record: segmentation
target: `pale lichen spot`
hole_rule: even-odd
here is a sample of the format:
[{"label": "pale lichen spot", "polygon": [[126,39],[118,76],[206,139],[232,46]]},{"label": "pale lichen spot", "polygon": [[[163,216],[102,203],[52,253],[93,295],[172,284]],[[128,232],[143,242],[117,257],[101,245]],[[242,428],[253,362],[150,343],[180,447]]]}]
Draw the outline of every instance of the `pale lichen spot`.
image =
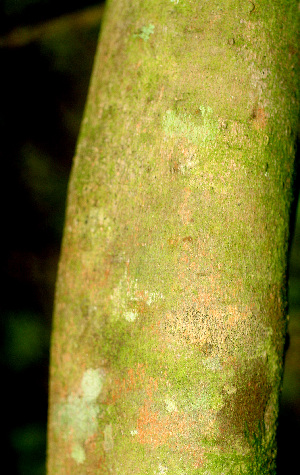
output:
[{"label": "pale lichen spot", "polygon": [[197,165],[198,161],[199,160],[188,158],[185,162],[185,163],[179,165],[180,172],[184,175],[186,175]]},{"label": "pale lichen spot", "polygon": [[158,302],[156,301],[164,299],[163,293],[155,292],[150,292],[150,293],[146,291],[145,293],[147,297],[147,302],[146,300],[147,305],[151,305],[153,303]]},{"label": "pale lichen spot", "polygon": [[86,459],[86,457],[85,452],[83,448],[79,443],[76,443],[72,445],[71,457],[79,464],[82,464]]},{"label": "pale lichen spot", "polygon": [[131,430],[130,432],[131,436],[134,436],[138,434],[138,431],[136,430]]},{"label": "pale lichen spot", "polygon": [[99,395],[101,391],[103,383],[103,376],[98,369],[88,369],[84,374],[82,379],[81,386],[84,400],[92,401],[96,399]]},{"label": "pale lichen spot", "polygon": [[100,410],[99,406],[96,401],[102,389],[104,376],[99,369],[88,369],[83,375],[78,393],[69,395],[65,401],[56,405],[55,408],[56,431],[62,434],[65,439],[72,437],[73,443],[71,457],[78,463],[83,463],[85,456],[83,445],[87,439],[97,432],[98,426],[98,418]]},{"label": "pale lichen spot", "polygon": [[105,426],[104,431],[104,449],[105,451],[109,451],[113,449],[114,444],[113,441],[112,424],[109,424]]},{"label": "pale lichen spot", "polygon": [[158,473],[160,475],[166,474],[168,472],[168,468],[165,466],[161,464],[159,464],[158,469],[159,470]]},{"label": "pale lichen spot", "polygon": [[208,357],[203,360],[203,364],[209,369],[213,371],[217,371],[222,369],[221,362],[220,358],[217,356],[215,357]]},{"label": "pale lichen spot", "polygon": [[128,321],[133,322],[138,317],[138,311],[131,307],[136,303],[144,301],[148,306],[165,298],[161,292],[152,292],[142,289],[137,280],[129,277],[128,272],[126,267],[123,275],[114,289],[111,296],[110,296],[112,308],[112,316],[116,319],[123,317]]},{"label": "pale lichen spot", "polygon": [[229,384],[225,384],[223,388],[226,393],[230,395],[235,394],[237,390],[236,386],[234,386]]},{"label": "pale lichen spot", "polygon": [[113,312],[112,313],[113,317],[119,318],[123,315],[126,310],[128,303],[132,302],[137,300],[138,290],[138,286],[137,279],[131,279],[128,275],[127,268],[126,268],[123,275],[118,284],[114,289],[111,296],[112,308]]},{"label": "pale lichen spot", "polygon": [[94,237],[96,240],[99,236],[99,233],[105,233],[106,237],[109,238],[111,234],[111,222],[104,209],[102,208],[92,207],[90,211],[88,216],[87,223],[89,231],[90,236]]},{"label": "pale lichen spot", "polygon": [[218,121],[213,118],[212,113],[212,109],[209,107],[199,106],[200,117],[194,117],[190,114],[182,113],[178,113],[172,110],[167,110],[163,118],[163,128],[166,135],[172,137],[184,138],[188,140],[188,142],[198,145],[204,145],[215,138],[219,130]]},{"label": "pale lichen spot", "polygon": [[167,411],[169,412],[173,412],[177,410],[176,404],[172,399],[167,397],[165,400],[166,408]]},{"label": "pale lichen spot", "polygon": [[124,313],[124,317],[127,321],[131,322],[135,321],[138,315],[138,313],[134,310],[130,311],[128,311]]}]

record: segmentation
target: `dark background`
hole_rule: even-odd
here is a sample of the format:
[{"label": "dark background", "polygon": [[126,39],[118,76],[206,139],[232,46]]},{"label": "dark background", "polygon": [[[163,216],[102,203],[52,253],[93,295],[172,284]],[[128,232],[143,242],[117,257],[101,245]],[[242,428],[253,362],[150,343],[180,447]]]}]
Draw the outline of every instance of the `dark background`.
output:
[{"label": "dark background", "polygon": [[[1,393],[1,464],[10,475],[45,475],[45,469],[47,404],[49,348],[55,279],[64,218],[67,183],[86,97],[103,9],[102,2],[76,0],[1,0],[0,5],[0,102],[1,230],[2,244],[0,248],[1,278],[0,363]],[[298,454],[300,442],[300,213],[298,211],[298,223],[295,230],[290,262],[290,345],[287,356],[280,415],[278,475],[292,474],[299,465]]]}]

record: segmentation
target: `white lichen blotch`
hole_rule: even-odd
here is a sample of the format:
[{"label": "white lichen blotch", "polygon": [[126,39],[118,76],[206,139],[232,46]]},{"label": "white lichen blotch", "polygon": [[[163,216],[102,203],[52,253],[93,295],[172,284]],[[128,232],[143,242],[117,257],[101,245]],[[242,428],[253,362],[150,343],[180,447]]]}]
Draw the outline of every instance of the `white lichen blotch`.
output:
[{"label": "white lichen blotch", "polygon": [[159,468],[158,466],[159,472],[158,470],[159,475],[162,475],[167,473],[168,472],[168,468],[167,467],[162,465],[163,464],[159,464]]},{"label": "white lichen blotch", "polygon": [[111,296],[112,308],[112,315],[115,319],[119,319],[122,315],[127,321],[134,321],[135,319],[132,315],[128,315],[132,310],[128,310],[128,306],[133,302],[137,300],[138,291],[138,287],[137,280],[131,279],[128,275],[127,269],[125,269],[123,276],[120,280],[117,286],[115,287]]},{"label": "white lichen blotch", "polygon": [[150,305],[160,300],[164,299],[164,297],[162,293],[156,292],[150,292],[150,293],[146,291],[145,293],[147,297],[146,303],[148,304],[146,305]]},{"label": "white lichen blotch", "polygon": [[110,296],[112,308],[112,317],[115,319],[123,318],[129,322],[134,322],[138,317],[138,312],[136,308],[134,308],[137,303],[143,301],[149,306],[165,298],[161,292],[151,292],[142,288],[137,279],[130,278],[126,267],[123,275],[114,289],[111,296]]},{"label": "white lichen blotch", "polygon": [[99,236],[105,235],[108,240],[111,236],[111,222],[109,218],[106,213],[106,210],[102,208],[92,207],[89,213],[87,221],[88,228],[88,232],[91,239],[95,241],[99,239]]},{"label": "white lichen blotch", "polygon": [[73,443],[71,454],[72,458],[79,464],[83,463],[86,459],[86,457],[85,452],[83,448],[79,443],[75,443],[74,445]]},{"label": "white lichen blotch", "polygon": [[138,314],[136,310],[131,310],[133,311],[128,311],[124,313],[124,317],[127,321],[131,322],[135,321],[138,315]]},{"label": "white lichen blotch", "polygon": [[83,463],[86,458],[84,447],[84,442],[96,432],[98,428],[98,418],[100,410],[99,406],[96,401],[101,392],[104,379],[104,375],[100,369],[89,369],[85,371],[81,380],[80,389],[77,394],[72,394],[68,396],[67,400],[57,405],[55,409],[57,422],[56,427],[57,431],[61,433],[65,439],[72,438],[71,457],[79,464]]},{"label": "white lichen blotch", "polygon": [[177,410],[176,404],[175,403],[172,399],[167,397],[165,400],[166,408],[167,411],[169,412],[173,412]]},{"label": "white lichen blotch", "polygon": [[92,401],[96,399],[99,395],[102,389],[103,381],[103,375],[101,375],[100,371],[96,369],[88,369],[84,374],[81,383],[81,387],[84,399],[88,401]]}]

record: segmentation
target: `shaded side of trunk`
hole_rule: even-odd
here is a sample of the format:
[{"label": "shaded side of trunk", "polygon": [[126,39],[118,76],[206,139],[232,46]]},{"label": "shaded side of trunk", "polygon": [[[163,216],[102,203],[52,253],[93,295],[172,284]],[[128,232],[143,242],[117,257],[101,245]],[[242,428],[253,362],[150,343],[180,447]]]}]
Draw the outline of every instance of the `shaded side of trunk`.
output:
[{"label": "shaded side of trunk", "polygon": [[295,138],[299,106],[296,53],[298,1],[238,1],[154,0],[150,1],[110,0],[108,5],[69,188],[67,216],[57,287],[52,347],[48,474],[211,474],[275,474],[277,416],[286,321],[286,259]]}]

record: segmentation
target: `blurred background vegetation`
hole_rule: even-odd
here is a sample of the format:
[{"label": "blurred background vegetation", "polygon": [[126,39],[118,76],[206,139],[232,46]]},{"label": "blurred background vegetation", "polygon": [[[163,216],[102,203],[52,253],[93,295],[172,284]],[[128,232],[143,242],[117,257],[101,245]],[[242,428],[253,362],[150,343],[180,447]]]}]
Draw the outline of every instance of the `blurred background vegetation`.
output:
[{"label": "blurred background vegetation", "polygon": [[[2,230],[1,262],[2,284],[0,329],[1,333],[0,362],[1,367],[2,437],[2,467],[7,467],[10,475],[45,475],[46,433],[49,348],[55,279],[63,226],[68,178],[86,98],[103,11],[103,2],[76,0],[3,0],[0,5],[0,155],[2,170],[1,198]],[[298,465],[298,452],[300,445],[300,210],[295,230],[290,262],[290,345],[287,355],[280,415],[278,474],[292,474]]]}]

